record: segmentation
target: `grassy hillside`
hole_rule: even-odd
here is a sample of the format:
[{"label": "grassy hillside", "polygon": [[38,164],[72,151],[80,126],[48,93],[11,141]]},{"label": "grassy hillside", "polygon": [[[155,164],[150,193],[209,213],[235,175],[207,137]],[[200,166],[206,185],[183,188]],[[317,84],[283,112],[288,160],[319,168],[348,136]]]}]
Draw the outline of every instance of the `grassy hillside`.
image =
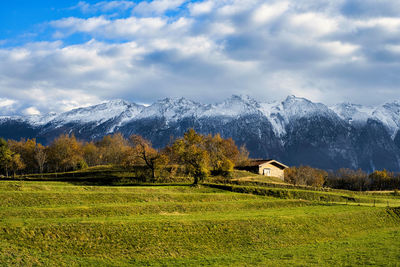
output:
[{"label": "grassy hillside", "polygon": [[[399,210],[379,207],[327,203],[311,200],[293,198],[289,199],[253,194],[239,193],[209,187],[163,186],[120,187],[116,186],[85,186],[62,182],[0,181],[0,265],[67,265],[71,266],[92,265],[168,265],[212,265],[216,266],[265,265],[390,265],[399,262],[400,224]],[[386,196],[395,201],[400,200],[393,197]]]},{"label": "grassy hillside", "polygon": [[298,199],[321,202],[327,204],[343,204],[350,205],[355,204],[362,205],[386,207],[395,207],[400,206],[400,197],[393,194],[379,194],[367,192],[357,192],[344,190],[320,189],[315,189],[304,187],[298,187],[287,185],[283,185],[278,188],[275,184],[265,183],[254,185],[219,184],[213,183],[205,183],[208,187],[221,189],[233,192],[244,193],[265,196],[270,196],[283,199]]},{"label": "grassy hillside", "polygon": [[[75,171],[54,173],[34,174],[27,174],[18,176],[14,179],[8,179],[11,180],[38,181],[64,181],[71,182],[75,184],[88,185],[133,185],[142,184],[149,181],[149,170],[143,166],[137,166],[131,169],[126,169],[120,166],[108,165],[101,165],[97,166]],[[171,177],[167,170],[162,177],[159,177],[151,183],[169,183],[173,182],[178,183],[193,183],[193,178],[182,175]]]}]

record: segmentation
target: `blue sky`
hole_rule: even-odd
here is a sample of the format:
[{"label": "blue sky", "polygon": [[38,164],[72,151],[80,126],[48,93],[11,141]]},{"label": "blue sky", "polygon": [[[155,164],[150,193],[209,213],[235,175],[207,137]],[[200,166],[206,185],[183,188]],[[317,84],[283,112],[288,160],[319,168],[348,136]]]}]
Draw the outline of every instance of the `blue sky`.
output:
[{"label": "blue sky", "polygon": [[29,114],[44,114],[51,111],[58,112],[118,98],[147,104],[165,97],[184,97],[204,102],[217,102],[233,94],[246,94],[254,98],[266,101],[279,100],[291,94],[327,104],[342,102],[353,102],[368,105],[375,105],[400,99],[400,2],[396,0],[341,0],[331,1],[309,0],[219,0],[89,1],[42,0],[32,1],[13,0],[4,2],[0,14],[0,115]]}]

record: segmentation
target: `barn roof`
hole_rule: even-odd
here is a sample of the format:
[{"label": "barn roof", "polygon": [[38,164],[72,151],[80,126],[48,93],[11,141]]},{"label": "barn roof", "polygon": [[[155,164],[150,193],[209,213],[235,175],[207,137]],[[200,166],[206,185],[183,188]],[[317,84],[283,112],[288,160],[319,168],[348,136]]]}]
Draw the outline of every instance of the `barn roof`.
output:
[{"label": "barn roof", "polygon": [[273,159],[253,159],[255,160],[250,160],[250,161],[247,165],[247,166],[252,167],[259,166],[266,163],[269,163],[281,169],[283,169],[290,168],[284,164],[277,161]]}]

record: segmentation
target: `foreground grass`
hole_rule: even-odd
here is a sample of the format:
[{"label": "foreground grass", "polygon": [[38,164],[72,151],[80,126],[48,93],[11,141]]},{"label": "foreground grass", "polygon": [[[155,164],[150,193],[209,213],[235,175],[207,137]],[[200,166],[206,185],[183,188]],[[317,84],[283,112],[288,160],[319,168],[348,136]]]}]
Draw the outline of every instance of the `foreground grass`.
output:
[{"label": "foreground grass", "polygon": [[215,188],[180,186],[152,186],[134,187],[80,186],[59,182],[2,182],[0,184],[0,265],[42,265],[63,266],[108,265],[115,266],[128,265],[149,266],[204,265],[225,266],[256,265],[396,265],[399,260],[400,227],[398,213],[379,207],[340,205],[325,203],[302,199],[286,199],[250,194],[237,193]]}]

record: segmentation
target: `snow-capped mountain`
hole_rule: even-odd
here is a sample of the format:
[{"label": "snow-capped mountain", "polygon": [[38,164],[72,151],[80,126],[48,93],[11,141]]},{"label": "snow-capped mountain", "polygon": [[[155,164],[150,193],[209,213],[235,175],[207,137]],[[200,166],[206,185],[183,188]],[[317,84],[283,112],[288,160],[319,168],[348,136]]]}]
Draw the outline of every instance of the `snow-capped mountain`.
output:
[{"label": "snow-capped mountain", "polygon": [[94,122],[100,124],[105,122],[111,119],[114,119],[120,116],[124,113],[130,112],[131,116],[134,116],[138,114],[143,110],[144,106],[138,105],[133,103],[129,103],[123,100],[111,100],[111,101],[88,107],[75,109],[58,115],[49,116],[45,116],[46,119],[38,120],[35,122],[38,124],[46,124],[50,122],[59,126],[61,126],[70,123],[90,123]]},{"label": "snow-capped mountain", "polygon": [[395,101],[379,106],[375,107],[371,107],[359,105],[348,103],[342,103],[331,107],[331,109],[337,113],[339,117],[340,117],[349,123],[353,125],[364,125],[369,120],[373,120],[377,121],[381,123],[387,128],[388,132],[394,140],[397,133],[400,128],[400,102]]},{"label": "snow-capped mountain", "polygon": [[295,120],[312,116],[323,116],[328,117],[333,119],[337,119],[337,115],[331,110],[326,106],[320,103],[314,103],[304,98],[300,98],[293,96],[288,96],[284,101],[280,102],[260,103],[260,110],[270,121],[273,126],[276,135],[281,137],[286,134],[286,126]]},{"label": "snow-capped mountain", "polygon": [[331,108],[338,116],[347,122],[351,124],[364,124],[366,123],[368,119],[372,118],[372,113],[374,112],[374,108],[364,106],[350,103],[343,103],[332,106]]},{"label": "snow-capped mountain", "polygon": [[161,117],[165,118],[168,122],[171,121],[177,121],[185,117],[196,117],[200,113],[202,113],[206,106],[202,104],[183,98],[176,99],[170,98],[164,98],[166,99],[160,100],[144,109],[137,117],[133,117],[130,119],[142,119],[156,117]]},{"label": "snow-capped mountain", "polygon": [[268,102],[257,101],[247,96],[233,96],[216,104],[204,104],[182,98],[167,98],[156,102],[149,106],[140,105],[122,100],[113,100],[92,106],[75,109],[61,114],[52,113],[42,116],[18,117],[0,117],[0,136],[7,138],[37,138],[40,142],[48,143],[61,133],[74,133],[79,139],[94,140],[111,133],[120,132],[125,135],[139,134],[151,140],[155,146],[162,147],[170,141],[171,136],[176,137],[181,136],[187,129],[192,128],[204,134],[219,133],[225,137],[231,137],[240,145],[245,144],[253,157],[273,157],[294,165],[306,164],[327,169],[334,169],[342,167],[359,168],[369,170],[386,168],[395,171],[400,171],[400,102],[394,102],[374,107],[370,107],[347,103],[338,104],[330,107],[291,95],[282,101]]}]

